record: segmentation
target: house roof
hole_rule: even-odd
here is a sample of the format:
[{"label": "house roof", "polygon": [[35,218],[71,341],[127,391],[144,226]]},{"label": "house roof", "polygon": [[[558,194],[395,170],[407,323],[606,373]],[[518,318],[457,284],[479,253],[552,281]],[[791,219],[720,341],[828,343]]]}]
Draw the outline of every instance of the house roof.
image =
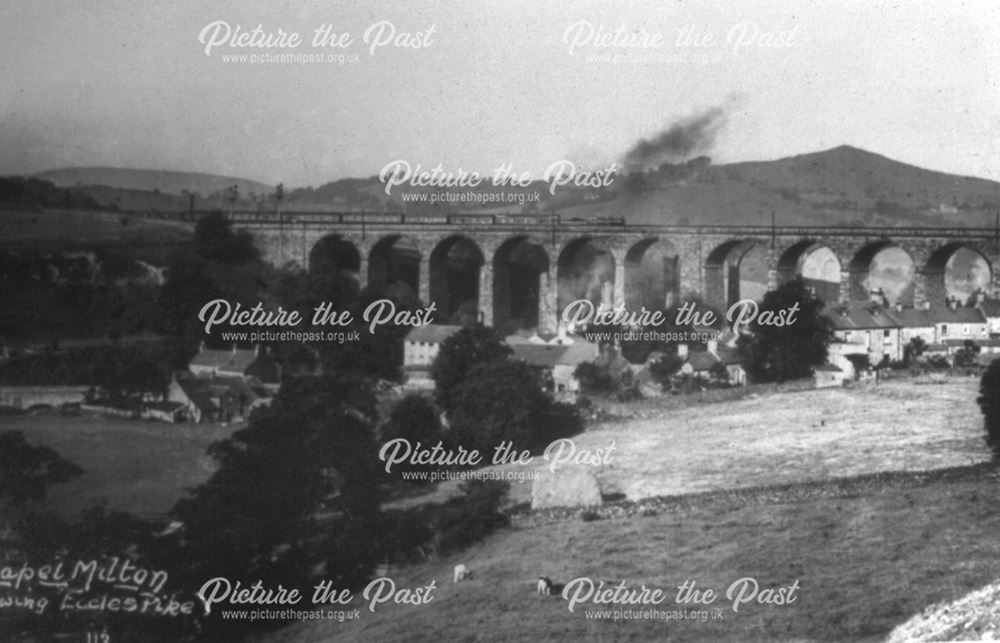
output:
[{"label": "house roof", "polygon": [[550,368],[555,366],[564,351],[568,347],[557,345],[535,344],[516,344],[511,347],[515,358],[520,359],[531,365]]},{"label": "house roof", "polygon": [[928,309],[894,308],[871,302],[842,304],[825,309],[823,315],[831,321],[835,330],[863,330],[897,328],[930,328],[939,323],[960,323],[967,324],[986,323],[986,317],[981,309],[964,306],[959,306],[953,309],[944,305],[932,306]]},{"label": "house roof", "polygon": [[816,368],[815,371],[820,372],[843,372],[843,369],[833,364],[826,363]]},{"label": "house roof", "polygon": [[716,364],[721,362],[720,358],[715,354],[708,351],[698,351],[689,353],[687,361],[691,366],[694,371],[705,371],[710,370]]},{"label": "house roof", "polygon": [[843,304],[826,309],[823,314],[832,323],[835,330],[857,330],[895,328],[901,327],[901,323],[891,312],[887,307],[871,302]]},{"label": "house roof", "polygon": [[975,324],[987,323],[986,317],[980,308],[962,306],[958,306],[953,309],[947,306],[932,306],[929,311],[932,320],[936,323],[952,323]]},{"label": "house roof", "polygon": [[442,343],[464,327],[456,325],[450,325],[428,324],[430,325],[416,327],[407,334],[406,341],[412,342],[438,344]]},{"label": "house roof", "polygon": [[214,399],[229,395],[236,397],[247,403],[251,403],[262,397],[252,388],[250,383],[240,377],[222,377],[202,378],[189,376],[176,379],[177,383],[187,396],[200,410],[210,412],[220,409]]},{"label": "house roof", "polygon": [[593,361],[599,354],[599,347],[595,344],[579,338],[571,344],[561,345],[566,349],[559,361],[560,364],[575,365],[582,363]]},{"label": "house roof", "polygon": [[559,365],[576,365],[594,360],[598,355],[597,348],[592,344],[581,342],[571,344],[561,345],[531,344],[516,344],[511,347],[515,358],[523,360],[531,365],[549,368]]},{"label": "house roof", "polygon": [[169,413],[175,413],[185,408],[185,404],[181,402],[162,401],[149,404],[148,409]]},{"label": "house roof", "polygon": [[905,328],[932,328],[934,323],[931,318],[930,311],[925,309],[905,308],[893,310],[892,313],[899,321],[901,326]]},{"label": "house roof", "polygon": [[210,349],[203,349],[191,359],[190,366],[196,366],[231,372],[244,373],[257,358],[256,351],[249,349],[217,350]]},{"label": "house roof", "polygon": [[981,302],[979,307],[988,318],[993,318],[1000,317],[1000,299],[986,299]]}]

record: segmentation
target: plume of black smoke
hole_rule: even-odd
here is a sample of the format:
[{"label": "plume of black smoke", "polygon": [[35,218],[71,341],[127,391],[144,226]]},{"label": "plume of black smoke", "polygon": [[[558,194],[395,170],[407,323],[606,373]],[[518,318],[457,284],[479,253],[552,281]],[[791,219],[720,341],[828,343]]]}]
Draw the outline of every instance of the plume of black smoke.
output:
[{"label": "plume of black smoke", "polygon": [[638,172],[657,167],[662,163],[682,161],[694,154],[701,154],[710,150],[718,131],[725,121],[726,111],[721,105],[677,122],[650,139],[642,139],[627,152],[623,160],[624,169],[628,172]]}]

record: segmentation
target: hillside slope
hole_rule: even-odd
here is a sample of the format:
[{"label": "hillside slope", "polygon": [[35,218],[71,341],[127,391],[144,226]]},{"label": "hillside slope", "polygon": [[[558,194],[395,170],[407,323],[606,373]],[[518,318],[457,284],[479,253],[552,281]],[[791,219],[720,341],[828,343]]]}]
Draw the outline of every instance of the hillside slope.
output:
[{"label": "hillside slope", "polygon": [[34,174],[36,178],[47,180],[60,187],[89,186],[103,186],[128,190],[158,191],[164,193],[181,195],[185,190],[205,197],[234,185],[238,186],[239,192],[244,195],[254,194],[261,195],[268,194],[274,190],[274,186],[247,179],[202,173],[107,167],[79,167],[54,169]]},{"label": "hillside slope", "polygon": [[[699,157],[680,164],[664,164],[655,170],[617,176],[608,188],[561,186],[551,195],[546,183],[536,180],[524,188],[494,187],[487,181],[475,188],[395,187],[388,196],[377,177],[339,179],[314,188],[287,188],[282,206],[284,210],[443,213],[454,212],[557,213],[564,218],[622,217],[631,223],[664,224],[728,224],[769,225],[773,219],[779,225],[991,227],[1000,208],[1000,183],[923,169],[844,144],[833,149],[774,160],[712,165],[709,157]],[[274,212],[273,186],[243,179],[192,173],[106,168],[69,168],[36,174],[61,186],[84,186],[85,193],[103,206],[131,210],[187,210],[188,199],[177,197],[184,189],[202,196],[195,201],[195,209],[223,208],[220,191],[234,184],[239,186],[237,209]],[[440,204],[404,202],[402,193],[487,193],[502,197]]]}]

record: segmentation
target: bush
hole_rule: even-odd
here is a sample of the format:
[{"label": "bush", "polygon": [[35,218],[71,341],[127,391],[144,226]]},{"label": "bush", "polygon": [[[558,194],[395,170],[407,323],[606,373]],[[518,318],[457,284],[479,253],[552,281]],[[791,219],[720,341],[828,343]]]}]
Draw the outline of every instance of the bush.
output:
[{"label": "bush", "polygon": [[435,382],[435,400],[442,409],[450,413],[457,403],[457,389],[462,386],[470,373],[475,367],[510,355],[512,351],[495,329],[478,326],[470,328],[464,328],[445,340],[431,368],[431,375]]},{"label": "bush", "polygon": [[[743,363],[750,377],[756,382],[786,381],[811,376],[813,368],[826,362],[828,347],[833,338],[832,323],[822,315],[823,302],[807,288],[802,279],[798,278],[783,284],[776,289],[767,293],[760,304],[758,317],[750,325],[751,334],[749,338],[741,336],[739,346]],[[759,320],[768,312],[777,315],[791,310],[796,307],[794,322],[783,326],[759,324]]]},{"label": "bush", "polygon": [[[164,551],[164,561],[170,565],[171,575],[182,587],[195,591],[209,578],[220,576],[260,579],[266,585],[307,586],[318,568],[339,587],[350,589],[364,586],[380,558],[380,495],[378,486],[383,474],[378,462],[372,422],[377,410],[371,381],[353,374],[336,373],[320,377],[303,377],[287,380],[269,407],[255,411],[247,427],[234,433],[229,439],[213,444],[209,452],[220,464],[212,477],[174,507],[172,516],[184,523],[184,533],[172,551]],[[215,640],[233,638],[251,628],[267,627],[274,624],[208,620],[204,622]],[[326,517],[320,522],[316,517],[321,511]]]},{"label": "bush", "polygon": [[926,361],[927,368],[942,370],[949,369],[951,366],[947,358],[941,355],[931,355]]},{"label": "bush", "polygon": [[405,439],[415,446],[418,441],[426,445],[435,443],[442,438],[442,429],[438,413],[432,402],[423,396],[414,393],[408,395],[398,402],[393,409],[388,422],[382,427],[381,442],[387,442],[399,438]]},{"label": "bush", "polygon": [[578,433],[583,428],[578,411],[573,405],[554,403],[542,389],[537,370],[522,362],[504,359],[474,367],[466,379],[455,391],[456,406],[449,417],[451,426],[446,435],[447,441],[457,447],[478,450],[486,460],[492,456],[493,449],[504,441],[512,442],[516,451],[527,450],[536,452],[549,444],[552,440]]},{"label": "bush", "polygon": [[29,445],[21,431],[7,431],[0,434],[0,507],[5,501],[16,507],[28,501],[44,498],[48,489],[51,485],[67,481],[84,473],[78,466],[64,459],[56,451],[44,446]]},{"label": "bush", "polygon": [[586,362],[578,365],[574,371],[574,376],[579,383],[581,391],[586,394],[606,394],[616,391],[616,384],[614,379],[606,365],[601,365],[591,362]]},{"label": "bush", "polygon": [[1000,456],[1000,360],[996,360],[989,365],[983,374],[980,385],[980,393],[977,402],[984,416],[984,426],[986,433],[985,439],[988,446],[993,450],[995,457]]},{"label": "bush", "polygon": [[509,525],[509,517],[500,510],[509,490],[509,482],[494,480],[469,480],[460,486],[463,496],[448,502],[442,508],[436,519],[436,529],[439,539],[439,553],[448,554],[465,548],[494,532]]}]

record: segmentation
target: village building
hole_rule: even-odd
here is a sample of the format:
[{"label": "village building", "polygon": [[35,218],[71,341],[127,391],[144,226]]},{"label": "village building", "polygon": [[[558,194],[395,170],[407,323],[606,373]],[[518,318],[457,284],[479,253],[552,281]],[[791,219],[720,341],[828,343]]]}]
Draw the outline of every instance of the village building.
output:
[{"label": "village building", "polygon": [[831,323],[836,340],[842,345],[838,351],[840,355],[866,355],[870,364],[876,365],[884,361],[902,360],[903,355],[902,324],[890,308],[882,304],[874,302],[842,304],[826,309],[823,314]]},{"label": "village building", "polygon": [[982,309],[969,306],[958,306],[957,300],[951,299],[947,305],[939,306],[932,306],[929,310],[936,334],[936,343],[944,343],[948,340],[971,340],[976,341],[989,338],[988,321]]},{"label": "village building", "polygon": [[514,359],[519,359],[541,371],[543,382],[547,383],[546,388],[555,394],[572,396],[579,392],[579,383],[575,375],[576,368],[581,364],[594,361],[600,355],[598,345],[581,340],[568,344],[514,343],[511,347]]},{"label": "village building", "polygon": [[403,369],[406,389],[434,389],[434,384],[430,374],[430,369],[440,350],[442,344],[450,337],[462,329],[462,326],[431,324],[416,327],[409,332],[404,341]]},{"label": "village building", "polygon": [[897,304],[893,309],[892,314],[899,322],[901,327],[900,334],[900,341],[904,347],[917,337],[929,346],[937,343],[936,330],[930,309],[906,307]]},{"label": "village building", "polygon": [[685,343],[678,346],[678,355],[686,360],[680,371],[683,374],[690,374],[696,378],[705,380],[718,379],[716,374],[721,368],[725,369],[727,381],[733,385],[745,385],[747,381],[747,375],[735,344],[737,335],[730,333],[723,337],[723,343],[716,339],[712,339],[707,342],[706,349],[702,351],[688,351],[688,347]]},{"label": "village building", "polygon": [[182,405],[179,409],[174,406],[164,407],[161,413],[169,413],[174,419],[167,421],[179,421],[184,420],[196,423],[213,422],[243,422],[247,420],[254,409],[270,403],[273,395],[269,388],[254,378],[238,376],[199,376],[182,372],[174,374],[169,386],[166,402]]},{"label": "village building", "polygon": [[237,377],[241,378],[254,377],[260,381],[273,385],[280,384],[281,376],[280,366],[266,351],[262,353],[259,346],[249,349],[238,348],[235,344],[228,350],[207,349],[202,342],[197,354],[190,360],[188,370],[197,377]]},{"label": "village building", "polygon": [[1000,337],[1000,299],[987,299],[980,296],[977,306],[983,313],[987,321],[987,332],[991,337],[994,336]]}]

